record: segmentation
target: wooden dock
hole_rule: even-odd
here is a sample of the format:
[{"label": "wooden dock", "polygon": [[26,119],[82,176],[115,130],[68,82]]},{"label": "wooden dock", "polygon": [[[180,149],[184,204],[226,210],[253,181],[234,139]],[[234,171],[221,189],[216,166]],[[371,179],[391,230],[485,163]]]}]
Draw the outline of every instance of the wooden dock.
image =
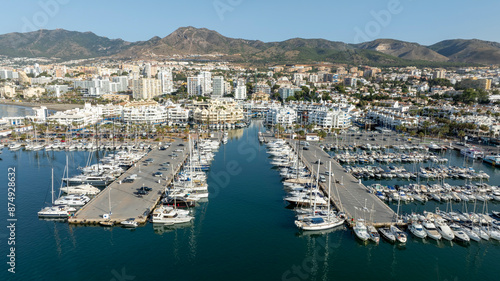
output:
[{"label": "wooden dock", "polygon": [[[173,181],[174,177],[180,170],[188,155],[187,143],[181,140],[176,140],[167,150],[159,150],[156,146],[139,161],[107,187],[76,213],[74,216],[69,218],[68,222],[72,224],[98,224],[102,221],[109,221],[102,216],[111,212],[110,221],[118,224],[122,221],[133,218],[140,224],[145,223],[149,215],[158,203],[166,187]],[[156,177],[152,175],[159,170],[160,164],[166,162],[171,162],[167,171],[163,171],[163,177]],[[148,187],[152,189],[147,195],[138,196],[134,193],[142,186]],[[133,183],[123,183],[122,180],[134,174],[138,175]],[[148,158],[152,158],[154,162],[146,166],[143,161]],[[173,152],[179,156],[172,158]],[[178,146],[182,143],[185,146]]]}]

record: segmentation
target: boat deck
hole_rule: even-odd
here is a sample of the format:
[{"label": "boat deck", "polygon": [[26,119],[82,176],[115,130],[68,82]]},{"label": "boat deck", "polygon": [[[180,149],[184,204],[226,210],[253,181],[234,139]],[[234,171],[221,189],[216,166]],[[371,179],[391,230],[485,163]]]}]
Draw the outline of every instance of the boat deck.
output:
[{"label": "boat deck", "polygon": [[[72,217],[68,219],[68,222],[74,224],[97,224],[102,221],[107,221],[103,218],[103,214],[109,213],[109,202],[111,202],[111,213],[110,220],[116,224],[133,217],[140,224],[145,223],[149,214],[159,201],[166,186],[173,180],[174,176],[180,169],[188,156],[188,143],[181,140],[175,140],[169,148],[165,150],[160,150],[156,146],[146,155],[132,167],[124,173],[89,202]],[[167,171],[162,171],[163,177],[156,177],[151,175],[161,167],[160,164],[165,162],[171,162]],[[148,187],[152,189],[147,195],[138,196],[134,193],[142,186]],[[131,183],[122,183],[123,180],[133,174],[137,174],[137,178]],[[153,163],[145,165],[144,160],[152,157]],[[173,152],[179,156],[175,158],[170,157]],[[182,142],[185,146],[179,146]],[[182,148],[182,151],[174,151]]]}]

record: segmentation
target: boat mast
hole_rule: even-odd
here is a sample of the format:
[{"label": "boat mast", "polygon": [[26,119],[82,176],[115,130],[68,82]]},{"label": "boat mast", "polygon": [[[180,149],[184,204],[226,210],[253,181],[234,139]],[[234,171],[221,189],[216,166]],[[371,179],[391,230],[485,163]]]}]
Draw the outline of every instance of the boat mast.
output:
[{"label": "boat mast", "polygon": [[111,187],[109,187],[108,192],[108,196],[109,210],[109,215],[110,217],[112,213],[111,210],[111,206],[110,195]]},{"label": "boat mast", "polygon": [[53,173],[53,169],[52,167],[51,174],[51,202],[53,206],[54,204],[54,180]]},{"label": "boat mast", "polygon": [[320,163],[320,159],[318,159],[318,167],[316,181],[316,193],[314,195],[314,202],[313,213],[314,211],[313,215],[315,215],[316,209],[317,194],[319,193],[319,177]]},{"label": "boat mast", "polygon": [[331,196],[331,161],[329,161],[329,170],[328,187],[328,218],[330,221],[330,212]]}]

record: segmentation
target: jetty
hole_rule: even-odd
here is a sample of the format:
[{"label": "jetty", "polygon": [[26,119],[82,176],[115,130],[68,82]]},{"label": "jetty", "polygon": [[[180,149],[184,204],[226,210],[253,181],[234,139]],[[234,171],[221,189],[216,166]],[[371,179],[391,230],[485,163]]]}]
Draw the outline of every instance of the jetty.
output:
[{"label": "jetty", "polygon": [[[160,150],[159,147],[154,147],[139,161],[108,186],[88,203],[72,216],[67,221],[72,224],[97,224],[103,221],[110,221],[116,224],[132,218],[140,224],[145,223],[150,213],[160,200],[165,189],[173,180],[175,175],[179,172],[189,153],[184,141],[177,139],[165,150]],[[163,162],[170,162],[167,172],[165,170],[160,178],[153,175],[161,166]],[[152,188],[150,192],[144,195],[136,195],[136,191],[142,187]],[[124,182],[124,178],[132,178],[136,179],[132,182]],[[111,213],[108,219],[104,218],[104,214],[109,214],[111,209]],[[172,153],[179,156],[172,157]]]},{"label": "jetty", "polygon": [[[326,174],[329,168],[329,162],[331,162],[332,172],[331,194],[332,202],[338,210],[342,210],[346,214],[349,219],[364,219],[373,223],[374,227],[381,227],[396,223],[396,213],[382,201],[373,194],[368,192],[368,188],[361,183],[362,182],[343,170],[345,169],[336,161],[330,157],[327,153],[314,143],[311,143],[307,150],[299,151],[300,158],[308,169],[316,176],[318,169],[318,164],[314,164],[319,160],[322,164],[319,167],[319,174]],[[328,195],[328,182],[319,184],[326,197]],[[296,148],[296,141],[289,142],[292,147]]]}]

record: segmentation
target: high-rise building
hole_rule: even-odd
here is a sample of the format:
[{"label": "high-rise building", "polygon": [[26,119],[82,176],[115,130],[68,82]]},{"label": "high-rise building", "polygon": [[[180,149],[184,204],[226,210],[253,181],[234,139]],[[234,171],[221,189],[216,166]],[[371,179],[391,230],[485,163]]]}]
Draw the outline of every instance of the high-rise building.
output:
[{"label": "high-rise building", "polygon": [[234,98],[238,100],[243,100],[247,98],[247,90],[244,79],[238,79],[237,85],[235,89],[235,91]]},{"label": "high-rise building", "polygon": [[144,100],[152,99],[153,97],[161,95],[161,93],[160,80],[152,78],[141,78],[137,80],[133,80],[133,98],[137,100],[143,99]]},{"label": "high-rise building", "polygon": [[124,92],[128,90],[128,77],[126,76],[115,76],[117,77],[112,77],[112,81],[116,83],[118,83],[117,91],[120,92]]},{"label": "high-rise building", "polygon": [[144,75],[146,78],[150,78],[152,74],[152,70],[151,65],[150,63],[147,63],[144,68]]},{"label": "high-rise building", "polygon": [[195,77],[188,77],[187,80],[187,91],[189,96],[202,95],[202,89],[201,82],[200,80],[204,80],[198,76]]},{"label": "high-rise building", "polygon": [[225,84],[224,77],[220,76],[215,76],[213,79],[213,88],[212,97],[223,97],[225,93]]},{"label": "high-rise building", "polygon": [[163,70],[158,73],[158,76],[161,83],[161,89],[162,93],[167,94],[173,93],[174,91],[173,80],[172,75],[172,71],[169,67],[168,69]]},{"label": "high-rise building", "polygon": [[202,95],[207,95],[211,93],[212,91],[212,83],[211,72],[207,71],[202,71],[198,76],[199,80],[201,77],[202,81],[200,81],[200,82],[202,89]]}]

